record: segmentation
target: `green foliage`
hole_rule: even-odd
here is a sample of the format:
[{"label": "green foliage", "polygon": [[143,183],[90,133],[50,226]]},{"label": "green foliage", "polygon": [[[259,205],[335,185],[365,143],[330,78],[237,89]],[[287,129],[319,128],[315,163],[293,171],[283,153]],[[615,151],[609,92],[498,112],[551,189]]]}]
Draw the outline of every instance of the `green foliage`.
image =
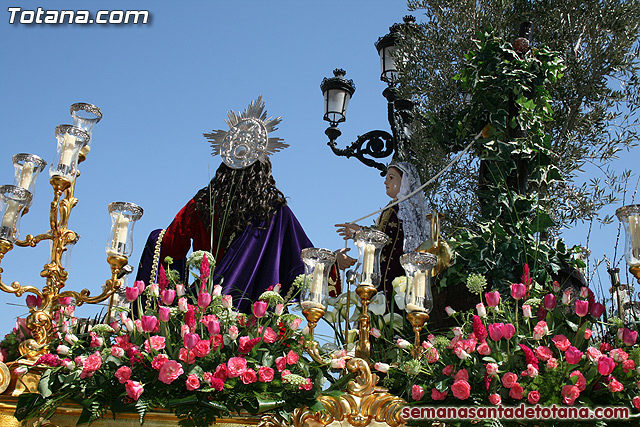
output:
[{"label": "green foliage", "polygon": [[[541,203],[553,224],[549,231],[554,232],[577,221],[596,219],[606,223],[611,218],[599,216],[599,209],[616,200],[615,196],[624,181],[624,172],[609,170],[608,164],[621,151],[637,145],[640,98],[638,91],[640,2],[636,0],[607,2],[597,1],[530,2],[521,0],[500,1],[490,0],[474,1],[408,0],[409,8],[418,12],[419,30],[414,29],[400,49],[402,78],[401,87],[405,96],[417,102],[420,113],[412,144],[426,179],[439,171],[461,147],[462,135],[459,126],[459,111],[469,103],[470,88],[453,79],[465,65],[465,54],[474,48],[475,33],[491,26],[500,39],[515,40],[521,21],[533,22],[533,47],[545,46],[559,53],[567,68],[561,81],[548,87],[551,95],[546,113],[553,120],[544,122],[549,159],[557,166],[548,172],[549,185],[540,187]],[[442,227],[448,235],[472,222],[481,207],[477,198],[480,163],[476,156],[466,156],[426,192],[429,202],[449,217]],[[509,80],[516,92],[519,75],[503,76],[496,74],[496,81],[482,81],[489,86]],[[504,91],[495,94],[485,91],[486,98],[472,100],[479,107],[486,106]],[[505,128],[508,110],[498,111],[491,121]],[[515,101],[526,111],[532,106],[530,96],[516,97]],[[580,177],[586,166],[603,175],[589,180]],[[485,126],[487,117],[477,116],[478,126],[472,134],[476,134]],[[495,148],[506,149],[513,148],[498,143]]]}]

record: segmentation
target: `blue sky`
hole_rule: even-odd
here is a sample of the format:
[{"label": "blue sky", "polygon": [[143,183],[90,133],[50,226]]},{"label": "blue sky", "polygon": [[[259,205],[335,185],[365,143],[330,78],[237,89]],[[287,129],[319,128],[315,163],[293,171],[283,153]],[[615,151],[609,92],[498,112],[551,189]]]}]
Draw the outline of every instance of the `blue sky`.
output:
[{"label": "blue sky", "polygon": [[[75,102],[90,102],[101,108],[105,118],[94,128],[92,150],[77,181],[76,196],[80,201],[71,216],[70,227],[82,236],[72,253],[67,289],[89,288],[95,295],[110,273],[104,250],[111,222],[106,207],[112,201],[131,201],[143,207],[145,214],[135,227],[133,265],[137,263],[149,231],[167,226],[181,207],[207,182],[221,160],[210,157],[210,148],[202,133],[227,128],[224,122],[228,109],[239,110],[262,93],[270,115],[284,117],[275,134],[292,146],[272,157],[276,182],[316,247],[337,248],[344,246],[332,224],[352,220],[386,205],[387,201],[380,173],[352,159],[338,158],[327,148],[320,81],[338,67],[345,68],[358,87],[349,107],[347,123],[341,125],[340,147],[373,128],[388,130],[385,99],[380,95],[385,86],[379,79],[379,59],[373,43],[408,12],[404,0],[298,1],[217,0],[213,1],[48,1],[16,0],[7,4],[25,9],[74,10],[149,10],[151,22],[145,25],[41,25],[9,24],[9,11],[0,12],[0,51],[4,59],[0,74],[0,122],[4,141],[0,146],[0,185],[13,183],[12,155],[19,152],[36,153],[51,163],[57,147],[53,129],[59,124],[70,123],[69,106]],[[14,248],[2,262],[2,281],[42,287],[45,281],[38,275],[48,259],[48,243],[34,248]],[[53,195],[45,172],[37,183],[34,204],[21,223],[21,236],[45,232],[48,228],[48,209]],[[0,323],[7,332],[17,316],[26,314],[24,299],[5,293],[0,296]],[[612,251],[618,226],[614,224],[591,238],[594,257]],[[616,166],[637,169],[638,150]],[[586,243],[586,232],[578,230],[569,235],[570,244]],[[79,313],[94,314],[95,307],[83,308]]]}]

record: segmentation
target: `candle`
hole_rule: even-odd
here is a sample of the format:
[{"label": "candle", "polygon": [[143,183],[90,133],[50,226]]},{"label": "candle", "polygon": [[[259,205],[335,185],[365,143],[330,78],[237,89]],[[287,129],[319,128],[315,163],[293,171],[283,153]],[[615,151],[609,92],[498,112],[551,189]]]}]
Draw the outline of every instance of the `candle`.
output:
[{"label": "candle", "polygon": [[374,264],[375,256],[374,258],[375,250],[375,246],[371,244],[365,244],[364,250],[363,261],[363,274],[364,278],[363,283],[371,283],[371,276],[374,270]]},{"label": "candle", "polygon": [[629,232],[629,237],[631,256],[636,262],[640,257],[640,215],[633,214],[628,216],[629,226],[628,230]]},{"label": "candle", "polygon": [[61,149],[60,161],[60,165],[70,166],[71,162],[71,158],[75,147],[76,137],[68,133],[64,137]]},{"label": "candle", "polygon": [[118,250],[119,245],[123,246],[126,242],[128,227],[130,220],[125,216],[119,212],[115,222],[114,229],[112,248],[116,249],[116,252],[120,252]]},{"label": "candle", "polygon": [[13,228],[18,210],[20,209],[20,205],[13,200],[9,200],[6,204],[6,209],[3,216],[1,224],[2,227],[6,227]]},{"label": "candle", "polygon": [[317,263],[314,268],[310,290],[310,300],[317,302],[321,302],[323,282],[324,264],[320,263]]},{"label": "candle", "polygon": [[425,298],[426,280],[426,272],[416,272],[412,281],[411,293],[410,303],[406,304],[406,311],[410,312],[419,311],[426,311],[424,307],[423,308]]},{"label": "candle", "polygon": [[21,174],[18,185],[24,189],[29,190],[29,185],[30,185],[34,170],[34,164],[31,162],[25,162],[21,170]]}]

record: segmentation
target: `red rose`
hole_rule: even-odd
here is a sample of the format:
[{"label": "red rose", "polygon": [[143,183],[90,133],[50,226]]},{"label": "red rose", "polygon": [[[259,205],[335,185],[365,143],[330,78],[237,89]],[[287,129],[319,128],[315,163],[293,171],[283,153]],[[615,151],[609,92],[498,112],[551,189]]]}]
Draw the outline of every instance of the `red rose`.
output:
[{"label": "red rose", "polygon": [[196,374],[190,374],[187,378],[186,382],[186,386],[187,390],[192,391],[198,389],[200,386],[200,382]]},{"label": "red rose", "polygon": [[518,378],[519,377],[515,374],[510,372],[508,372],[503,375],[502,379],[502,383],[505,388],[511,388],[517,382]]},{"label": "red rose", "polygon": [[573,405],[575,401],[580,395],[580,391],[578,387],[573,385],[565,385],[562,389],[562,402],[567,405]]},{"label": "red rose", "polygon": [[436,401],[440,401],[445,399],[447,395],[447,390],[442,391],[444,392],[440,392],[435,388],[433,388],[431,394],[431,396],[432,400]]},{"label": "red rose", "polygon": [[494,394],[489,395],[489,400],[491,404],[496,405],[496,406],[501,404],[502,403],[501,396],[498,394],[494,393]]},{"label": "red rose", "polygon": [[274,378],[274,373],[275,373],[274,369],[273,369],[269,367],[263,366],[258,369],[258,378],[260,382],[271,382]]},{"label": "red rose", "polygon": [[528,402],[533,405],[539,402],[540,398],[541,397],[539,392],[537,390],[533,390],[528,393]]},{"label": "red rose", "polygon": [[523,394],[524,390],[522,386],[518,383],[516,382],[510,389],[509,396],[513,398],[514,399],[519,400],[523,399]]},{"label": "red rose", "polygon": [[249,384],[254,383],[257,381],[257,376],[256,372],[252,369],[246,369],[240,376],[241,381],[245,384]]}]

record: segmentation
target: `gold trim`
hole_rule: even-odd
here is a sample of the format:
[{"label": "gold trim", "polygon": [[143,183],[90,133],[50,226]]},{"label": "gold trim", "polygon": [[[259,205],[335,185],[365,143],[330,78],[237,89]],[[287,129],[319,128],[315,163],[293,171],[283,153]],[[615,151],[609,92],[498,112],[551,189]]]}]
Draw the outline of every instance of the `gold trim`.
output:
[{"label": "gold trim", "polygon": [[349,382],[345,394],[339,397],[320,395],[317,400],[323,405],[324,410],[315,412],[306,407],[297,408],[292,414],[291,422],[287,423],[283,418],[272,415],[263,416],[257,427],[319,427],[326,426],[335,422],[342,422],[346,420],[351,426],[364,427],[374,422],[383,423],[391,427],[397,427],[406,423],[401,416],[402,408],[408,403],[399,397],[389,394],[387,390],[381,387],[377,387],[378,377],[372,373],[367,362],[362,359],[355,358],[349,360],[346,367],[349,372],[357,374],[354,380]]}]

